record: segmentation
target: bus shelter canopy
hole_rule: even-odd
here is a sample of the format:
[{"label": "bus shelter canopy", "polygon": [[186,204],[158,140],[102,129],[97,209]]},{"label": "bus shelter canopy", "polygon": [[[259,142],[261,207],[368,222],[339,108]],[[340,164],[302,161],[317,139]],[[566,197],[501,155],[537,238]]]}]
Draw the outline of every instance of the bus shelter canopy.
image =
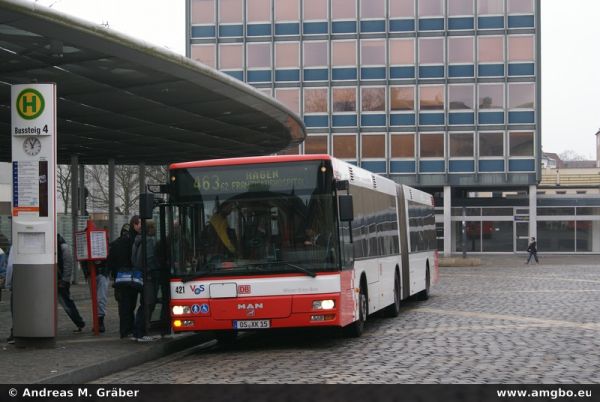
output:
[{"label": "bus shelter canopy", "polygon": [[167,49],[144,42],[34,3],[21,0],[0,0],[0,161],[11,161],[10,132],[11,118],[10,85],[28,83],[57,83],[57,134],[59,163],[68,163],[72,155],[77,155],[81,164],[103,164],[111,157],[119,164],[156,164],[237,156],[247,156],[273,153],[302,142],[306,136],[304,124],[298,116],[270,97],[237,80]]}]

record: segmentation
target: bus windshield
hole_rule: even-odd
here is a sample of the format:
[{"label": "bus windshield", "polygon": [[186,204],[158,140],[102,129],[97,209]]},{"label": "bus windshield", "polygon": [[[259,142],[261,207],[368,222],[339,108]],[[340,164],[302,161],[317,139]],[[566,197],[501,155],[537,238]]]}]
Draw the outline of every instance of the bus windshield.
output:
[{"label": "bus windshield", "polygon": [[173,275],[189,280],[196,278],[217,275],[248,275],[282,273],[301,273],[313,276],[315,272],[338,270],[340,265],[331,168],[321,161],[192,168],[174,170],[171,175],[175,182],[172,198],[170,239],[172,252],[171,269]]}]

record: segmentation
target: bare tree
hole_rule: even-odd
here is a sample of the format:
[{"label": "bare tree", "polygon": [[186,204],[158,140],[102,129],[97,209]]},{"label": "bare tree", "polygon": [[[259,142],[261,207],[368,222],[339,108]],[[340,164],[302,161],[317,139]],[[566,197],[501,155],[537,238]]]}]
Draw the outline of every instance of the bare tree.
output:
[{"label": "bare tree", "polygon": [[589,158],[584,155],[580,154],[573,150],[565,150],[559,154],[560,159],[563,161],[577,161],[592,160],[595,158]]},{"label": "bare tree", "polygon": [[57,182],[58,186],[57,190],[63,202],[64,206],[64,213],[67,214],[69,209],[71,192],[71,165],[57,165]]}]

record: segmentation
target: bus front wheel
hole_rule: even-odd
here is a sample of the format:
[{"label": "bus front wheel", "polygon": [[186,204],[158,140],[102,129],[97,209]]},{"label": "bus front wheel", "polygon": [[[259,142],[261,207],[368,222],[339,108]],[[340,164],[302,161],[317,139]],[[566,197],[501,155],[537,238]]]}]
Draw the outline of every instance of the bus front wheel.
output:
[{"label": "bus front wheel", "polygon": [[368,307],[366,287],[362,280],[358,297],[358,320],[349,325],[346,329],[347,335],[351,337],[360,337],[364,331],[365,322],[366,322],[368,314]]}]

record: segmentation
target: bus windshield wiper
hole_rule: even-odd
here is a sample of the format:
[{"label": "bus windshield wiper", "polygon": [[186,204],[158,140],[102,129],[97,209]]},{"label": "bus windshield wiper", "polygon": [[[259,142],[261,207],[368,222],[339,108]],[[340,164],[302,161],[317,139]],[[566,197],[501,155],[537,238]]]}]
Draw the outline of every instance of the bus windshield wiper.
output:
[{"label": "bus windshield wiper", "polygon": [[313,272],[307,269],[297,265],[284,261],[278,261],[281,263],[293,268],[297,270],[305,273],[309,276],[313,277],[313,279],[317,275]]}]

